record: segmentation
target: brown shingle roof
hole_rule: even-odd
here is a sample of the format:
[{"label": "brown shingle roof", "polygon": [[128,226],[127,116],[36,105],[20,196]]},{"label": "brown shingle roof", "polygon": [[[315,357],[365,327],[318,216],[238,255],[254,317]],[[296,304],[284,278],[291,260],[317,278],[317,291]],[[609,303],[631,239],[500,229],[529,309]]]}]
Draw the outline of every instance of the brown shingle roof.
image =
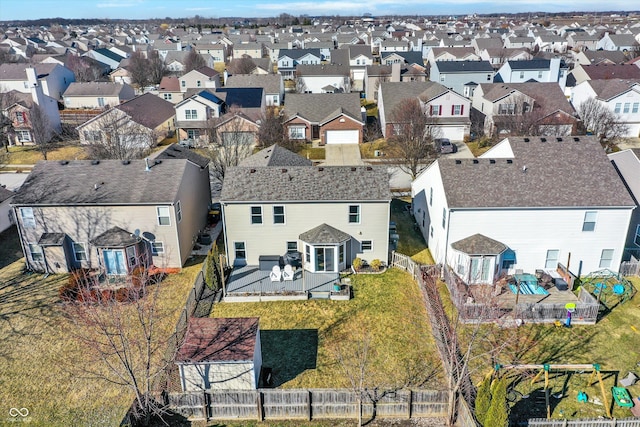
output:
[{"label": "brown shingle roof", "polygon": [[108,82],[72,82],[64,92],[64,97],[75,96],[119,96],[125,86],[125,84]]},{"label": "brown shingle roof", "polygon": [[185,339],[176,356],[176,362],[220,362],[249,361],[253,360],[259,329],[259,317],[241,318],[199,318],[191,317]]},{"label": "brown shingle roof", "polygon": [[180,85],[179,78],[174,76],[166,76],[162,78],[159,87],[159,91],[174,92],[180,92]]},{"label": "brown shingle roof", "polygon": [[620,79],[640,79],[640,67],[630,64],[602,64],[598,65],[585,65],[582,67],[585,73],[588,75],[590,80],[613,79],[615,78]]},{"label": "brown shingle roof", "polygon": [[336,94],[326,93],[324,94],[288,94],[286,98],[285,107],[286,114],[290,118],[298,114],[313,123],[319,123],[335,112],[338,108],[342,108],[345,113],[357,120],[361,120],[360,99],[358,93],[344,93]]},{"label": "brown shingle roof", "polygon": [[596,94],[597,97],[606,100],[611,99],[630,90],[634,84],[640,84],[640,79],[629,80],[617,79],[609,79],[605,80],[591,80],[587,82],[592,88]]},{"label": "brown shingle roof", "polygon": [[132,120],[150,129],[154,129],[168,120],[175,115],[175,109],[173,104],[157,96],[150,93],[146,93],[123,103],[116,107],[130,116]]}]

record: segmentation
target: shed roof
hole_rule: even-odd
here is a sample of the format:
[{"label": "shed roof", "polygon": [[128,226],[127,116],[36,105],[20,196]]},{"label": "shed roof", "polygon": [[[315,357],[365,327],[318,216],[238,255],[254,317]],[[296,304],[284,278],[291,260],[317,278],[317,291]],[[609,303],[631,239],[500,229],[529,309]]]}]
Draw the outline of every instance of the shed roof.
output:
[{"label": "shed roof", "polygon": [[349,234],[344,232],[324,223],[299,235],[300,240],[307,243],[318,244],[338,244],[347,241],[352,237]]},{"label": "shed roof", "polygon": [[455,242],[451,243],[451,247],[456,250],[470,255],[497,255],[503,252],[507,249],[507,246],[500,242],[478,233]]},{"label": "shed roof", "polygon": [[313,162],[276,144],[263,149],[252,155],[246,158],[241,162],[240,166],[251,167],[258,167],[269,166],[273,167],[292,166],[312,166]]}]

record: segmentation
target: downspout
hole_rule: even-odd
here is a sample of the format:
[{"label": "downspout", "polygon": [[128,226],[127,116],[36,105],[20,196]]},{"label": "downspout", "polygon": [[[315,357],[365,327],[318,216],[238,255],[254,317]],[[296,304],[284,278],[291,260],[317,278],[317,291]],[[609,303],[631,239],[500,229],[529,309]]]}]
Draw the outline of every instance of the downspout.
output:
[{"label": "downspout", "polygon": [[[225,215],[224,213],[226,204],[222,203],[220,204],[221,208],[221,212],[220,212],[222,224],[222,231],[224,236],[225,246],[225,255],[227,266],[229,266],[229,258],[230,254],[228,253],[232,250],[235,250],[235,248],[231,249],[228,243],[228,234],[226,230],[226,226]],[[219,267],[224,268],[224,265]],[[246,246],[245,249],[246,251]]]},{"label": "downspout", "polygon": [[445,280],[444,279],[444,271],[447,266],[448,245],[449,237],[449,230],[451,214],[453,210],[449,209],[447,219],[446,234],[445,243],[444,260],[444,264],[442,269],[441,270],[441,279]]}]

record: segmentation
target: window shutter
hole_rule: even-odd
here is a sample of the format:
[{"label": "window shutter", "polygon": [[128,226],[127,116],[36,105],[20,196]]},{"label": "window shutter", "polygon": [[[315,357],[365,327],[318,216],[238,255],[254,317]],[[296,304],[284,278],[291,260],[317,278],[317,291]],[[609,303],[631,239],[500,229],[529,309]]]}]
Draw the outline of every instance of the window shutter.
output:
[{"label": "window shutter", "polygon": [[454,115],[454,111],[455,107],[453,104],[451,107],[451,113],[452,117]]},{"label": "window shutter", "polygon": [[429,115],[431,115],[429,116],[433,115],[433,105],[430,105]]},{"label": "window shutter", "polygon": [[463,115],[464,113],[464,104],[462,104],[460,110],[460,115]]}]

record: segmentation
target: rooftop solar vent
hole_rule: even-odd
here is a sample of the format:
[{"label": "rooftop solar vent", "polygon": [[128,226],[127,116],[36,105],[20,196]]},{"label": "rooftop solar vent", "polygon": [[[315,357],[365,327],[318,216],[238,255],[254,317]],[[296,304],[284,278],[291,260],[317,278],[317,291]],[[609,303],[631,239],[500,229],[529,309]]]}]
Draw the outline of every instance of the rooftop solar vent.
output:
[{"label": "rooftop solar vent", "polygon": [[98,160],[92,160],[91,163],[93,165],[97,165],[101,162]]},{"label": "rooftop solar vent", "polygon": [[496,163],[495,159],[490,159],[489,162],[491,164],[495,164]]},{"label": "rooftop solar vent", "polygon": [[473,159],[473,164],[478,164],[479,163],[478,159]]},{"label": "rooftop solar vent", "polygon": [[524,138],[524,142],[530,142],[530,139],[528,138]]},{"label": "rooftop solar vent", "polygon": [[542,137],[544,138],[540,138],[541,143],[542,142],[546,142],[547,141],[546,138]]},{"label": "rooftop solar vent", "polygon": [[573,138],[574,142],[579,142],[580,140],[580,138],[579,137],[575,137]]},{"label": "rooftop solar vent", "polygon": [[457,159],[455,160],[455,164],[460,164],[463,162],[461,160]]},{"label": "rooftop solar vent", "polygon": [[512,164],[513,162],[513,160],[511,159],[507,159],[506,162],[508,164]]},{"label": "rooftop solar vent", "polygon": [[563,138],[562,137],[558,137],[556,138],[557,142],[562,142],[563,140]]}]

